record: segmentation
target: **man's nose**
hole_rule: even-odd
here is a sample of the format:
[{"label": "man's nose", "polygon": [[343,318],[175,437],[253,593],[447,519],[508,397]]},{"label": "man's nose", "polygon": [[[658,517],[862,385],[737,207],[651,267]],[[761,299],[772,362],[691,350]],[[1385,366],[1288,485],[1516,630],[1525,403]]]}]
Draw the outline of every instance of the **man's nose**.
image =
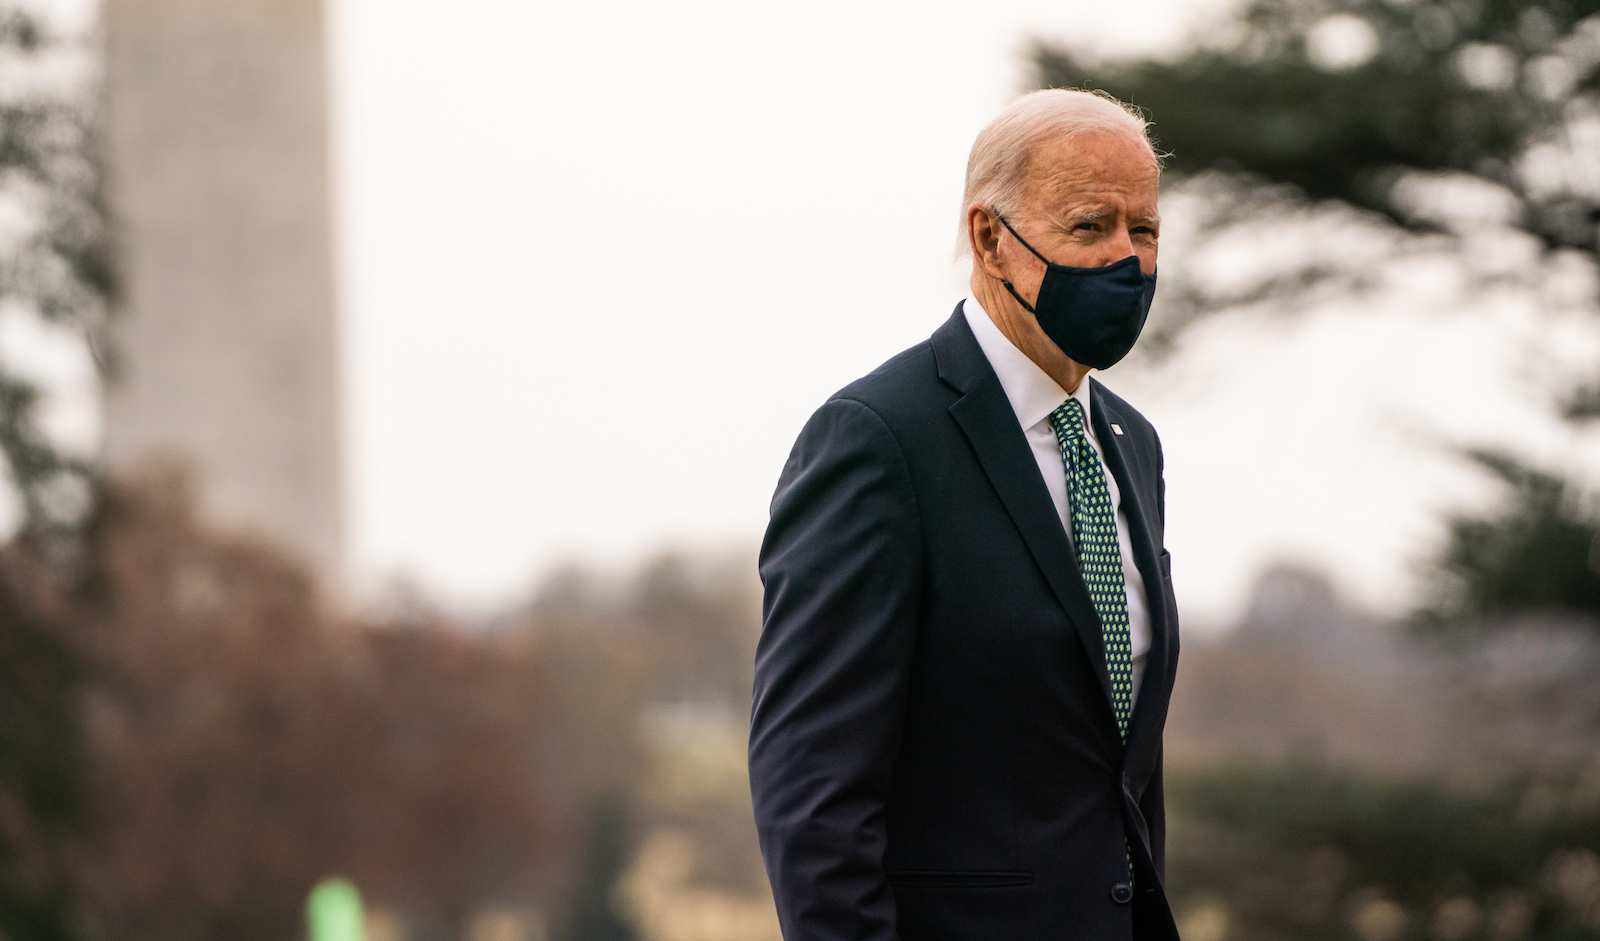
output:
[{"label": "man's nose", "polygon": [[1102,267],[1115,263],[1135,254],[1132,238],[1125,228],[1117,228],[1113,233],[1101,246],[1102,250],[1097,264]]}]

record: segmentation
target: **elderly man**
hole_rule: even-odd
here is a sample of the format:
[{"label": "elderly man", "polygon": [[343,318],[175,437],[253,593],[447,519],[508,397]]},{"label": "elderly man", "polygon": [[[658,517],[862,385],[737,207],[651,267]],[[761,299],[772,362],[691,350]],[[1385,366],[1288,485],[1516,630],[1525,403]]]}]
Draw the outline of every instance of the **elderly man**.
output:
[{"label": "elderly man", "polygon": [[1178,652],[1178,624],[1163,536],[1162,454],[1155,430],[1129,405],[1087,375],[1124,357],[1143,327],[1156,280],[1159,164],[1140,117],[1106,96],[1051,89],[1022,97],[980,133],[971,151],[963,200],[962,241],[972,254],[971,293],[933,335],[834,395],[806,424],[782,472],[759,562],[765,588],[764,623],[757,656],[749,761],[756,820],[785,938],[789,941],[1108,941],[1177,937],[1163,887],[1162,735]]}]

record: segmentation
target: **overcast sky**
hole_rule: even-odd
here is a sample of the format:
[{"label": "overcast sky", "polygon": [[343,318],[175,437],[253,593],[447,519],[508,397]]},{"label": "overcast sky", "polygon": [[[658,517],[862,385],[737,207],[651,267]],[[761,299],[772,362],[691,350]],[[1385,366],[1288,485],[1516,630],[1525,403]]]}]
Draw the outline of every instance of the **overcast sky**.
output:
[{"label": "overcast sky", "polygon": [[[952,260],[963,165],[973,135],[1027,83],[1026,50],[1036,35],[1099,51],[1169,53],[1228,0],[915,2],[530,3],[525,0],[329,0],[352,585],[365,593],[400,575],[449,602],[479,611],[524,597],[551,567],[570,560],[619,567],[666,547],[718,550],[756,545],[779,469],[804,419],[834,390],[931,333],[965,292],[966,271]],[[1464,271],[1538,266],[1535,247],[1489,225],[1461,254],[1396,257],[1371,230],[1336,219],[1298,234],[1269,229],[1225,243],[1186,238],[1184,200],[1167,196],[1161,265],[1226,279],[1284,252],[1344,247],[1386,276],[1386,292],[1286,320],[1270,310],[1239,313],[1192,329],[1165,366],[1121,365],[1103,378],[1155,421],[1166,447],[1169,549],[1187,624],[1219,625],[1236,616],[1262,566],[1285,560],[1322,568],[1360,602],[1394,613],[1410,601],[1415,560],[1438,541],[1441,509],[1485,501],[1493,492],[1446,454],[1448,444],[1493,441],[1567,468],[1600,468],[1600,448],[1557,425],[1543,404],[1562,379],[1600,356],[1593,318],[1515,293],[1475,290]],[[1592,273],[1559,270],[1543,280],[1583,297]],[[94,0],[36,0],[85,23]]]},{"label": "overcast sky", "polygon": [[1029,36],[1075,37],[1118,48],[1175,46],[1189,13],[1181,3],[964,2],[755,4],[730,0],[564,4],[466,0],[446,5],[395,0],[333,0],[333,45],[349,400],[351,513],[355,570],[366,577],[400,570],[457,599],[497,599],[526,588],[545,567],[566,556],[615,563],[662,546],[755,544],[783,458],[805,418],[829,393],[930,332],[948,315],[965,282],[951,260],[966,151],[975,132],[1023,86]]},{"label": "overcast sky", "polygon": [[[733,0],[550,4],[511,0],[332,0],[332,42],[347,371],[353,571],[367,584],[397,571],[458,602],[487,605],[515,597],[565,558],[620,565],[661,547],[755,545],[781,463],[804,420],[832,391],[933,331],[965,291],[965,270],[951,261],[965,158],[974,133],[1029,80],[1024,52],[1035,35],[1101,51],[1171,51],[1225,2],[968,2],[755,4]],[[1488,493],[1439,449],[1447,442],[1505,440],[1567,464],[1580,459],[1538,402],[1557,373],[1544,358],[1558,329],[1570,361],[1596,352],[1581,321],[1553,321],[1524,298],[1478,294],[1463,286],[1458,258],[1402,266],[1383,302],[1332,307],[1288,327],[1269,316],[1242,315],[1193,331],[1171,365],[1105,377],[1151,416],[1166,440],[1170,544],[1180,600],[1196,624],[1231,619],[1263,565],[1284,559],[1325,568],[1360,601],[1394,612],[1408,602],[1414,559],[1437,540],[1439,510]],[[1277,250],[1282,232],[1237,247],[1192,245],[1175,231],[1163,263],[1247,269],[1249,254]],[[1479,243],[1466,264],[1514,262],[1530,249],[1513,238]]]}]

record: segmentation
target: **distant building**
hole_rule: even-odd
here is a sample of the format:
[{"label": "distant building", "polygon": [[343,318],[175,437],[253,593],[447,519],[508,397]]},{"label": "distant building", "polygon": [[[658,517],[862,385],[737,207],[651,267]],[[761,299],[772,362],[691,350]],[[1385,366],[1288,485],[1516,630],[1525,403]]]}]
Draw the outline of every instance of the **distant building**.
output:
[{"label": "distant building", "polygon": [[1279,563],[1267,567],[1257,578],[1251,600],[1233,636],[1245,643],[1269,643],[1296,647],[1324,662],[1369,673],[1386,673],[1407,665],[1406,660],[1411,654],[1397,625],[1384,623],[1369,613],[1346,602],[1325,573],[1293,564]]},{"label": "distant building", "polygon": [[105,43],[106,151],[111,210],[118,226],[125,294],[115,333],[121,372],[107,392],[104,453],[113,471],[130,469],[153,458],[176,459],[192,470],[203,510],[218,524],[255,531],[300,553],[324,575],[336,572],[341,561],[340,414],[331,217],[324,21],[321,0],[105,0],[101,12]]}]

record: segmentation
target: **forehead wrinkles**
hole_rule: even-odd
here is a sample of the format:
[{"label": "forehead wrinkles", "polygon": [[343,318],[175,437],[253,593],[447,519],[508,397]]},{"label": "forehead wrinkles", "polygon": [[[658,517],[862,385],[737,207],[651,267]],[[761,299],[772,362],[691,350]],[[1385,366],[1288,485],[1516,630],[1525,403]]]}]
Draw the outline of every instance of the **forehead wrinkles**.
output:
[{"label": "forehead wrinkles", "polygon": [[1059,173],[1131,177],[1157,174],[1157,165],[1146,141],[1132,134],[1102,131],[1083,131],[1066,137],[1058,137],[1038,143],[1029,155],[1028,176],[1053,175]]},{"label": "forehead wrinkles", "polygon": [[1157,213],[1158,182],[1154,175],[1143,178],[1108,178],[1093,174],[1057,174],[1038,180],[1029,189],[1025,202],[1036,211],[1062,211],[1077,214],[1092,212],[1115,215],[1120,208],[1135,217],[1155,217]]},{"label": "forehead wrinkles", "polygon": [[1123,196],[1132,201],[1141,201],[1146,198],[1153,198],[1158,191],[1157,177],[1118,177],[1096,174],[1054,174],[1040,179],[1031,188],[1031,194],[1052,201],[1070,200],[1076,198]]},{"label": "forehead wrinkles", "polygon": [[1159,173],[1148,153],[1121,148],[1045,148],[1030,163],[1025,196],[1029,203],[1058,206],[1064,203],[1102,202],[1106,199],[1121,197],[1130,212],[1142,212],[1153,215],[1159,187]]}]

